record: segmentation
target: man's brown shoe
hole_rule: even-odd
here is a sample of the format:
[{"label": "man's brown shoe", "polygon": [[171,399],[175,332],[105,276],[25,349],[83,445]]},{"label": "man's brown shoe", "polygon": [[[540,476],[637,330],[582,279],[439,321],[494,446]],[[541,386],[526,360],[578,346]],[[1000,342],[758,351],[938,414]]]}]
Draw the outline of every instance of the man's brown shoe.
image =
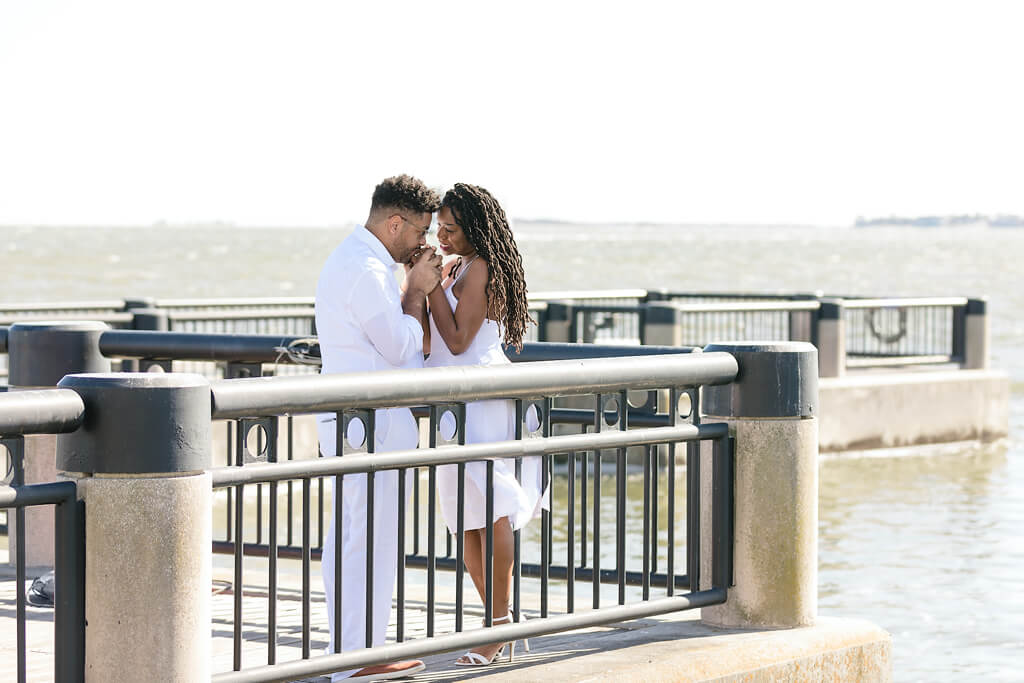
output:
[{"label": "man's brown shoe", "polygon": [[388,680],[407,677],[424,670],[425,666],[421,660],[408,660],[382,665],[362,668],[354,674],[350,678],[361,682]]}]

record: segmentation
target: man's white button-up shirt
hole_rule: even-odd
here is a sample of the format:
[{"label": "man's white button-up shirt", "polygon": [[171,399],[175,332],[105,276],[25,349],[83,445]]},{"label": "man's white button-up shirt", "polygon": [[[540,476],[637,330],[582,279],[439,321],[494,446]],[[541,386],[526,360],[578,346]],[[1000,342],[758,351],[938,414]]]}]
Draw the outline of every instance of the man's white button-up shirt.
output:
[{"label": "man's white button-up shirt", "polygon": [[[320,275],[316,292],[315,310],[316,324],[322,358],[322,373],[338,373],[423,367],[423,330],[419,321],[403,312],[399,287],[394,272],[400,267],[377,237],[360,225],[329,256]],[[415,447],[418,433],[414,419],[408,409],[377,410],[376,438],[377,450],[391,450]],[[321,448],[325,455],[333,455],[336,425],[333,414],[322,414],[318,420]]]}]

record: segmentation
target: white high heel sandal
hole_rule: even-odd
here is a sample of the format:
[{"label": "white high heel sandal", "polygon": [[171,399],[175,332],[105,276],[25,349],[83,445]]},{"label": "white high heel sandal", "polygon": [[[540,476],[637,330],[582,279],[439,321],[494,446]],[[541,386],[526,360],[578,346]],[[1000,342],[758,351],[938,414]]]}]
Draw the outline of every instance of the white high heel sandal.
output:
[{"label": "white high heel sandal", "polygon": [[[455,666],[467,666],[478,667],[491,665],[498,660],[503,653],[506,645],[510,645],[509,663],[513,660],[515,649],[516,641],[514,640],[502,644],[490,660],[476,652],[468,651],[455,661]],[[502,617],[492,618],[492,624],[503,623],[510,623],[512,619],[512,610],[510,608],[509,613]],[[523,638],[524,651],[529,652],[529,644],[528,639]],[[521,615],[521,620],[525,622],[526,618]],[[459,661],[465,659],[469,661]]]}]

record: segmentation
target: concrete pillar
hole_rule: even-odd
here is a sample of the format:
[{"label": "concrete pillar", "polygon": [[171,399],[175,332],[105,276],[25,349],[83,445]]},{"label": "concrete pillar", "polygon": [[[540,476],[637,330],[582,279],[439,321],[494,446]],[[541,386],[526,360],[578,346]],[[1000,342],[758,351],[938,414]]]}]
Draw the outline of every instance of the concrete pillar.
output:
[{"label": "concrete pillar", "polygon": [[963,369],[987,369],[989,365],[990,331],[990,325],[987,313],[987,297],[978,299],[969,299],[965,311],[964,356]]},{"label": "concrete pillar", "polygon": [[682,346],[682,313],[670,303],[648,303],[645,308],[642,320],[641,340],[644,345]]},{"label": "concrete pillar", "polygon": [[817,322],[816,344],[818,349],[819,377],[841,377],[845,375],[846,367],[846,335],[843,303],[841,299],[825,299],[821,301]]},{"label": "concrete pillar", "polygon": [[574,343],[578,340],[570,333],[574,331],[573,321],[575,316],[572,304],[564,301],[554,301],[548,303],[545,315],[544,324],[540,341],[549,342]]},{"label": "concrete pillar", "polygon": [[[734,506],[733,581],[726,604],[702,609],[702,619],[709,624],[726,627],[794,627],[814,624],[817,615],[818,431],[817,351],[811,344],[800,342],[739,342],[708,345],[704,351],[724,351],[735,355],[739,366],[737,380],[730,385],[703,388],[705,422],[725,420],[734,439]],[[700,536],[710,536],[710,527],[704,525]],[[701,465],[702,480],[709,469]]]},{"label": "concrete pillar", "polygon": [[210,679],[212,495],[210,468],[210,390],[208,381],[200,375],[147,373],[69,375],[58,385],[80,393],[88,416],[79,431],[57,437],[58,470],[79,478],[79,490],[86,508],[86,630],[85,681],[150,680],[191,682]]},{"label": "concrete pillar", "polygon": [[[9,376],[10,390],[52,388],[67,374],[85,372],[105,372],[110,370],[110,362],[99,352],[99,336],[109,327],[102,322],[85,321],[81,322],[26,322],[13,324],[8,330]],[[50,506],[34,506],[25,509],[25,562],[28,573],[34,576],[54,567],[54,509]],[[24,480],[26,484],[52,482],[56,480],[55,453],[56,436],[52,435],[29,435],[24,438]],[[16,563],[17,524],[10,514],[9,561],[12,566]]]}]

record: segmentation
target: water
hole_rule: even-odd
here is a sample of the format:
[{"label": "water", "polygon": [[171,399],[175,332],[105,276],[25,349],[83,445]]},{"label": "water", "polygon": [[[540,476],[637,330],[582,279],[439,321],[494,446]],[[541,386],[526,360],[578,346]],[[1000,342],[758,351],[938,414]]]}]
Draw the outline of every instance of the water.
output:
[{"label": "water", "polygon": [[[531,290],[638,287],[701,291],[815,291],[851,295],[989,295],[992,320],[993,366],[1008,373],[1012,382],[1010,438],[1003,444],[878,457],[838,457],[822,460],[820,488],[820,613],[864,617],[892,632],[897,681],[1024,680],[1024,413],[1024,290],[1019,286],[1018,265],[1024,258],[1024,229],[848,229],[793,227],[682,227],[519,224],[516,232]],[[5,302],[75,300],[132,296],[183,297],[312,295],[321,261],[349,229],[241,229],[223,227],[114,229],[0,228]]]}]

